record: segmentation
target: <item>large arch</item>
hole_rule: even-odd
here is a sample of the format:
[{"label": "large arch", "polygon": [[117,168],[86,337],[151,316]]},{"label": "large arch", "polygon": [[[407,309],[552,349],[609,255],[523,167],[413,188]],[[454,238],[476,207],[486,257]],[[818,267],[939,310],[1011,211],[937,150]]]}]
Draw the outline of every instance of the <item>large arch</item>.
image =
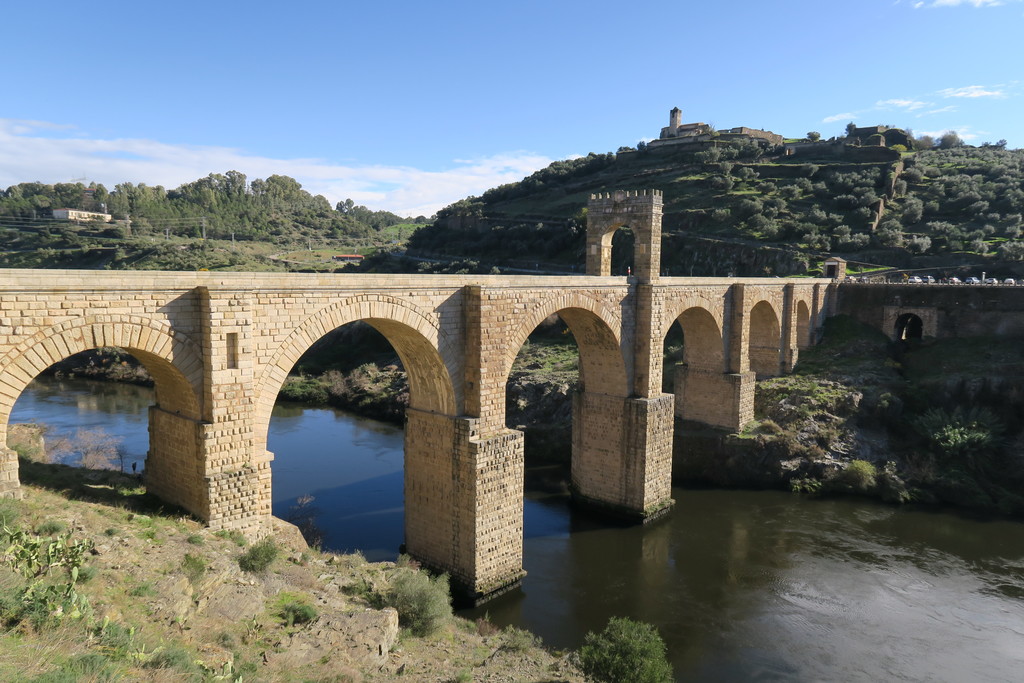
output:
[{"label": "large arch", "polygon": [[[8,421],[17,399],[32,380],[52,365],[78,353],[102,347],[119,347],[129,352],[144,365],[154,380],[156,404],[149,408],[150,446],[146,461],[146,481],[148,490],[168,502],[181,505],[202,518],[209,513],[202,482],[204,465],[196,436],[201,420],[200,398],[203,385],[203,363],[199,347],[185,335],[158,321],[136,316],[111,317],[103,316],[68,321],[33,335],[9,351],[0,362],[0,470],[16,471],[17,455],[6,446]],[[6,492],[17,491],[17,480],[5,483]]]},{"label": "large arch", "polygon": [[386,295],[362,295],[332,304],[311,315],[296,327],[264,367],[256,383],[257,405],[255,419],[255,433],[258,439],[257,450],[265,450],[270,417],[276,398],[290,371],[305,351],[328,332],[355,321],[365,321],[387,338],[399,356],[408,375],[410,390],[410,407],[420,411],[457,415],[459,401],[453,380],[453,371],[458,365],[458,356],[451,341],[440,329],[437,323],[406,302]]},{"label": "large arch", "polygon": [[758,302],[750,309],[749,318],[749,326],[748,349],[750,369],[756,373],[758,377],[768,377],[780,375],[781,369],[782,347],[781,328],[778,315],[775,309],[768,301],[763,300]]},{"label": "large arch", "polygon": [[684,335],[683,363],[692,368],[712,372],[725,372],[725,357],[721,324],[709,310],[701,306],[690,306],[675,318],[680,325]]},{"label": "large arch", "polygon": [[547,299],[533,308],[510,336],[500,377],[504,386],[507,381],[517,354],[530,335],[545,319],[557,314],[568,326],[576,341],[580,355],[580,380],[581,390],[597,393],[621,396],[628,395],[628,380],[621,347],[621,321],[617,313],[598,298],[585,293],[568,293]]},{"label": "large arch", "polygon": [[154,379],[157,403],[162,409],[193,419],[200,419],[200,401],[203,384],[203,363],[199,347],[185,335],[160,322],[138,316],[126,316],[112,321],[89,317],[66,322],[40,332],[23,341],[8,352],[0,361],[0,428],[5,430],[12,409],[18,397],[33,379],[54,364],[78,353],[102,347],[119,347],[129,352],[141,362]]}]

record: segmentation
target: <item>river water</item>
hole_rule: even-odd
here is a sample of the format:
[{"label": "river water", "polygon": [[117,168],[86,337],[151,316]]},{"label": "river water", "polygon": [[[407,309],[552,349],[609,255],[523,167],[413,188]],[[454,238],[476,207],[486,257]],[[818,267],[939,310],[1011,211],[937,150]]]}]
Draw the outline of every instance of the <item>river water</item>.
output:
[{"label": "river water", "polygon": [[[627,616],[656,624],[665,639],[679,681],[1024,681],[1024,523],[973,519],[950,512],[902,509],[855,499],[813,500],[784,493],[676,489],[676,509],[664,520],[645,527],[608,525],[573,511],[565,497],[528,492],[524,509],[526,578],[519,589],[464,615],[529,628],[554,648],[578,648],[586,631],[601,629],[610,616]],[[327,409],[278,405],[270,427],[275,515],[286,516],[300,496],[312,494],[329,550],[361,550],[370,560],[393,559],[402,540],[402,431],[398,428]],[[121,438],[127,462],[141,461],[147,448],[146,410],[152,398],[148,389],[122,385],[40,378],[19,399],[11,422],[42,422],[71,435],[79,428],[102,429]]]}]

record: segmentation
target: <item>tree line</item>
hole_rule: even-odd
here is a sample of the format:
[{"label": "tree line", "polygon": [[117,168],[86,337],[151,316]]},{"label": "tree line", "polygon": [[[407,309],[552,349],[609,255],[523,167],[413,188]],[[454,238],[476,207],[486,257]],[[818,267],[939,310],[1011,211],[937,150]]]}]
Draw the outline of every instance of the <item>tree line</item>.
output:
[{"label": "tree line", "polygon": [[20,183],[0,192],[0,218],[21,222],[50,218],[54,209],[67,208],[111,214],[120,223],[106,229],[121,233],[148,234],[170,231],[180,236],[246,240],[263,240],[278,237],[366,238],[389,226],[415,221],[426,222],[427,218],[408,219],[387,211],[375,211],[346,199],[332,207],[324,196],[310,194],[294,179],[280,174],[249,181],[244,173],[229,171],[223,174],[214,173],[171,190],[142,183],[119,182],[111,191],[101,184],[66,183],[46,184],[35,182]]}]

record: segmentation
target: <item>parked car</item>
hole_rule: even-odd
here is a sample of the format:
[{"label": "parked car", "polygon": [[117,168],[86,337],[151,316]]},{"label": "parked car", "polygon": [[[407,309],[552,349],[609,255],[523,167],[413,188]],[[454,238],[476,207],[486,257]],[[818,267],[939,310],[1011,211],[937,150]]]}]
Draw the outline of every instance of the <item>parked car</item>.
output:
[{"label": "parked car", "polygon": [[999,284],[998,278],[990,277],[984,280],[984,284],[990,285],[994,285]]},{"label": "parked car", "polygon": [[1014,278],[1006,278],[1003,283],[1003,284],[1008,285],[1016,285],[1017,283]]},{"label": "parked car", "polygon": [[979,278],[972,276],[970,276],[964,279],[964,284],[973,285],[982,284]]},{"label": "parked car", "polygon": [[959,278],[954,276],[955,277],[952,277],[948,278],[948,283],[950,284],[954,284],[958,285],[963,283],[962,282]]},{"label": "parked car", "polygon": [[934,276],[930,275],[927,275],[922,277],[923,281],[926,283],[932,284],[936,282],[936,280]]},{"label": "parked car", "polygon": [[914,275],[916,276],[910,276],[908,279],[908,283],[910,283],[919,284],[923,282],[922,278],[919,276]]}]

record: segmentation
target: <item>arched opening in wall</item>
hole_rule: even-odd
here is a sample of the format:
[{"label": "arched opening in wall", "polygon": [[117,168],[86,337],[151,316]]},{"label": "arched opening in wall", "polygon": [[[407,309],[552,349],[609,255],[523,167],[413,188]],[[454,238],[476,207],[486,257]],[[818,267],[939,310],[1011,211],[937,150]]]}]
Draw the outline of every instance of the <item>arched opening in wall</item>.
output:
[{"label": "arched opening in wall", "polygon": [[395,560],[405,537],[405,486],[409,476],[404,429],[408,408],[451,413],[453,401],[450,379],[436,349],[422,334],[405,324],[385,319],[366,318],[342,324],[306,348],[297,334],[294,362],[286,352],[281,362],[290,366],[267,423],[267,449],[275,455],[271,467],[271,506],[273,515],[296,524],[309,542],[334,551],[360,551],[370,560]]},{"label": "arched opening in wall", "polygon": [[[592,312],[581,308],[563,308],[545,319],[532,330],[522,343],[509,372],[506,387],[506,426],[525,433],[524,520],[524,554],[527,572],[545,561],[544,548],[531,540],[567,532],[571,523],[580,521],[571,511],[570,492],[574,482],[581,477],[600,477],[593,464],[580,459],[580,449],[594,448],[580,440],[600,439],[599,430],[611,435],[622,413],[621,403],[627,393],[625,369],[616,336],[604,321]],[[610,415],[603,418],[584,405],[592,402],[598,406],[607,402]],[[574,433],[577,419],[591,420],[594,426],[582,433]],[[621,456],[620,444],[613,441],[600,444]]]},{"label": "arched opening in wall", "polygon": [[723,342],[720,326],[712,314],[703,307],[696,306],[688,308],[676,318],[670,327],[663,342],[664,358],[662,387],[664,392],[675,394],[675,415],[686,420],[715,423],[712,417],[721,407],[720,386],[725,368]]},{"label": "arched opening in wall", "polygon": [[894,336],[897,341],[906,341],[914,339],[921,339],[923,336],[923,322],[921,318],[915,314],[911,313],[906,313],[899,316],[896,321],[894,331]]},{"label": "arched opening in wall", "polygon": [[797,342],[798,348],[802,349],[807,348],[812,345],[810,319],[810,311],[806,303],[802,300],[797,302]]},{"label": "arched opening in wall", "polygon": [[778,376],[781,371],[781,357],[782,343],[779,319],[772,305],[766,301],[760,301],[750,310],[749,331],[749,357],[750,369],[756,373],[758,378]]},{"label": "arched opening in wall", "polygon": [[[194,440],[175,438],[199,424],[197,377],[187,377],[171,360],[144,349],[112,347],[81,349],[92,332],[77,330],[59,340],[33,349],[35,377],[20,390],[17,400],[0,407],[9,449],[17,454],[21,483],[58,489],[78,498],[104,501],[138,510],[166,503],[181,506],[198,515],[204,513],[203,502],[196,489],[200,477]],[[197,367],[196,358],[182,352],[177,355],[184,366]],[[63,358],[52,357],[48,350],[63,347],[75,352]],[[146,496],[153,493],[159,501]]]},{"label": "arched opening in wall", "polygon": [[635,247],[635,236],[633,230],[627,226],[620,226],[614,233],[612,237],[611,276],[624,276],[630,274],[634,263]]}]

